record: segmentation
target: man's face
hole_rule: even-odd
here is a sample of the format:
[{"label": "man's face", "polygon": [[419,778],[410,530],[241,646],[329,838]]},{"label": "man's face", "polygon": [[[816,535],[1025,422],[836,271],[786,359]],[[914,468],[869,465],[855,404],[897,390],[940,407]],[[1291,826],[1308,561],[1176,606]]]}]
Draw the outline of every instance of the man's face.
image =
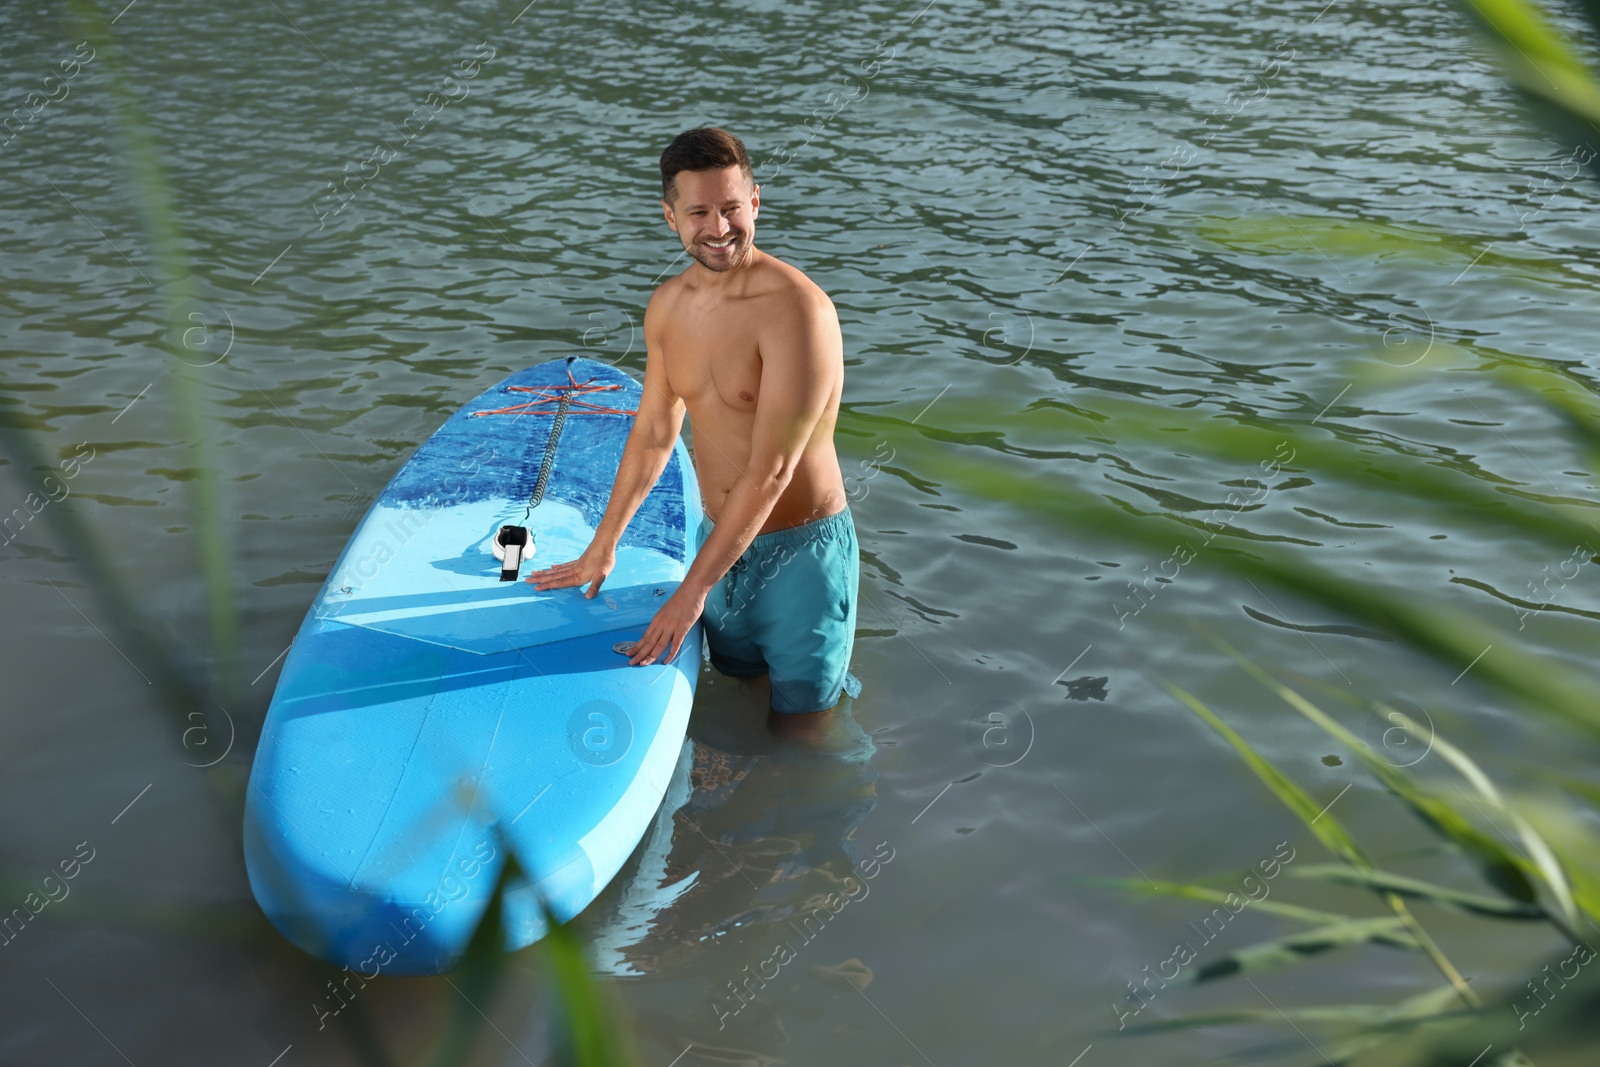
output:
[{"label": "man's face", "polygon": [[759,188],[746,178],[735,164],[724,169],[680,172],[674,177],[678,196],[675,204],[662,200],[664,215],[671,229],[679,235],[685,249],[696,261],[709,270],[720,272],[732,270],[747,260],[753,245],[755,221],[759,206]]}]

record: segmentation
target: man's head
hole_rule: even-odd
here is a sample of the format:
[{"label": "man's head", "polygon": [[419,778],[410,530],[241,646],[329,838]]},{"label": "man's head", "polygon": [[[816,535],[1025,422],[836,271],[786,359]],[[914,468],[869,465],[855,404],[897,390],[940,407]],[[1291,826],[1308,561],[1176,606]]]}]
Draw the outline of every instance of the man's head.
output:
[{"label": "man's head", "polygon": [[671,229],[679,235],[686,251],[705,268],[722,273],[744,264],[753,248],[754,223],[759,207],[759,195],[748,154],[739,139],[721,128],[707,127],[684,131],[665,149],[660,158],[664,215]]}]

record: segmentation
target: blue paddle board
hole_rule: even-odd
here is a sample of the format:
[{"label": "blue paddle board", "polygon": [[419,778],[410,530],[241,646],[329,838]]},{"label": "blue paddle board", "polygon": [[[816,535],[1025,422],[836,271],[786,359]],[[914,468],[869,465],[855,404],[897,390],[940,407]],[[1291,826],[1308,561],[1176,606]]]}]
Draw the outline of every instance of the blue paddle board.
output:
[{"label": "blue paddle board", "polygon": [[[575,558],[586,548],[604,511],[641,393],[640,383],[615,367],[577,358],[548,361],[514,374],[472,400],[423,443],[370,506],[311,606],[285,660],[261,733],[247,792],[243,843],[250,886],[265,915],[292,943],[325,960],[368,976],[436,974],[454,967],[484,912],[509,851],[527,875],[501,898],[508,950],[531,944],[546,932],[538,896],[562,922],[581,912],[613,878],[652,822],[682,749],[701,656],[701,630],[695,626],[673,663],[633,667],[613,646],[636,640],[692,562],[702,502],[682,440],[618,545],[616,567],[593,600],[579,587],[540,592],[524,580],[532,570]],[[506,524],[528,528],[533,550],[514,581],[503,581],[493,545]]]}]

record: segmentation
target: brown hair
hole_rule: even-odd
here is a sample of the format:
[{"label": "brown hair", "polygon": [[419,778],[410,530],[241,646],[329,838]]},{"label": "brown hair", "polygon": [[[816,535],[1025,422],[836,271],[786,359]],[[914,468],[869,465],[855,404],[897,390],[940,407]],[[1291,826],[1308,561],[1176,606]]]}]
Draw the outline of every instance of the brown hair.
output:
[{"label": "brown hair", "polygon": [[663,152],[660,158],[663,199],[675,204],[677,193],[675,177],[679,172],[721,169],[738,164],[745,178],[754,183],[752,166],[746,148],[738,138],[722,128],[714,127],[702,127],[685,131],[677,136]]}]

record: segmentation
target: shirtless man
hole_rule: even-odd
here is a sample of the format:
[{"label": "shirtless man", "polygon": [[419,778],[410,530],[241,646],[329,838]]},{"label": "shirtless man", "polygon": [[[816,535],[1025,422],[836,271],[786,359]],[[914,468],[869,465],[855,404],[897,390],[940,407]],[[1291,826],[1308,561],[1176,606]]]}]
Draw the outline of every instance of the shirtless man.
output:
[{"label": "shirtless man", "polygon": [[693,430],[695,467],[704,506],[697,553],[680,587],[660,608],[630,655],[629,664],[671,663],[693,625],[703,618],[713,667],[734,678],[769,677],[773,712],[803,714],[829,710],[846,694],[858,695],[861,683],[847,671],[853,642],[859,569],[858,544],[832,439],[843,382],[842,338],[835,309],[826,294],[797,269],[755,248],[753,238],[760,201],[746,150],[738,138],[718,128],[699,128],[680,134],[661,155],[664,217],[694,262],[655,291],[645,313],[646,364],[643,393],[603,518],[581,557],[533,573],[529,579],[539,590],[584,585],[592,598],[615,565],[615,551],[625,528],[667,464],[687,411]]}]

